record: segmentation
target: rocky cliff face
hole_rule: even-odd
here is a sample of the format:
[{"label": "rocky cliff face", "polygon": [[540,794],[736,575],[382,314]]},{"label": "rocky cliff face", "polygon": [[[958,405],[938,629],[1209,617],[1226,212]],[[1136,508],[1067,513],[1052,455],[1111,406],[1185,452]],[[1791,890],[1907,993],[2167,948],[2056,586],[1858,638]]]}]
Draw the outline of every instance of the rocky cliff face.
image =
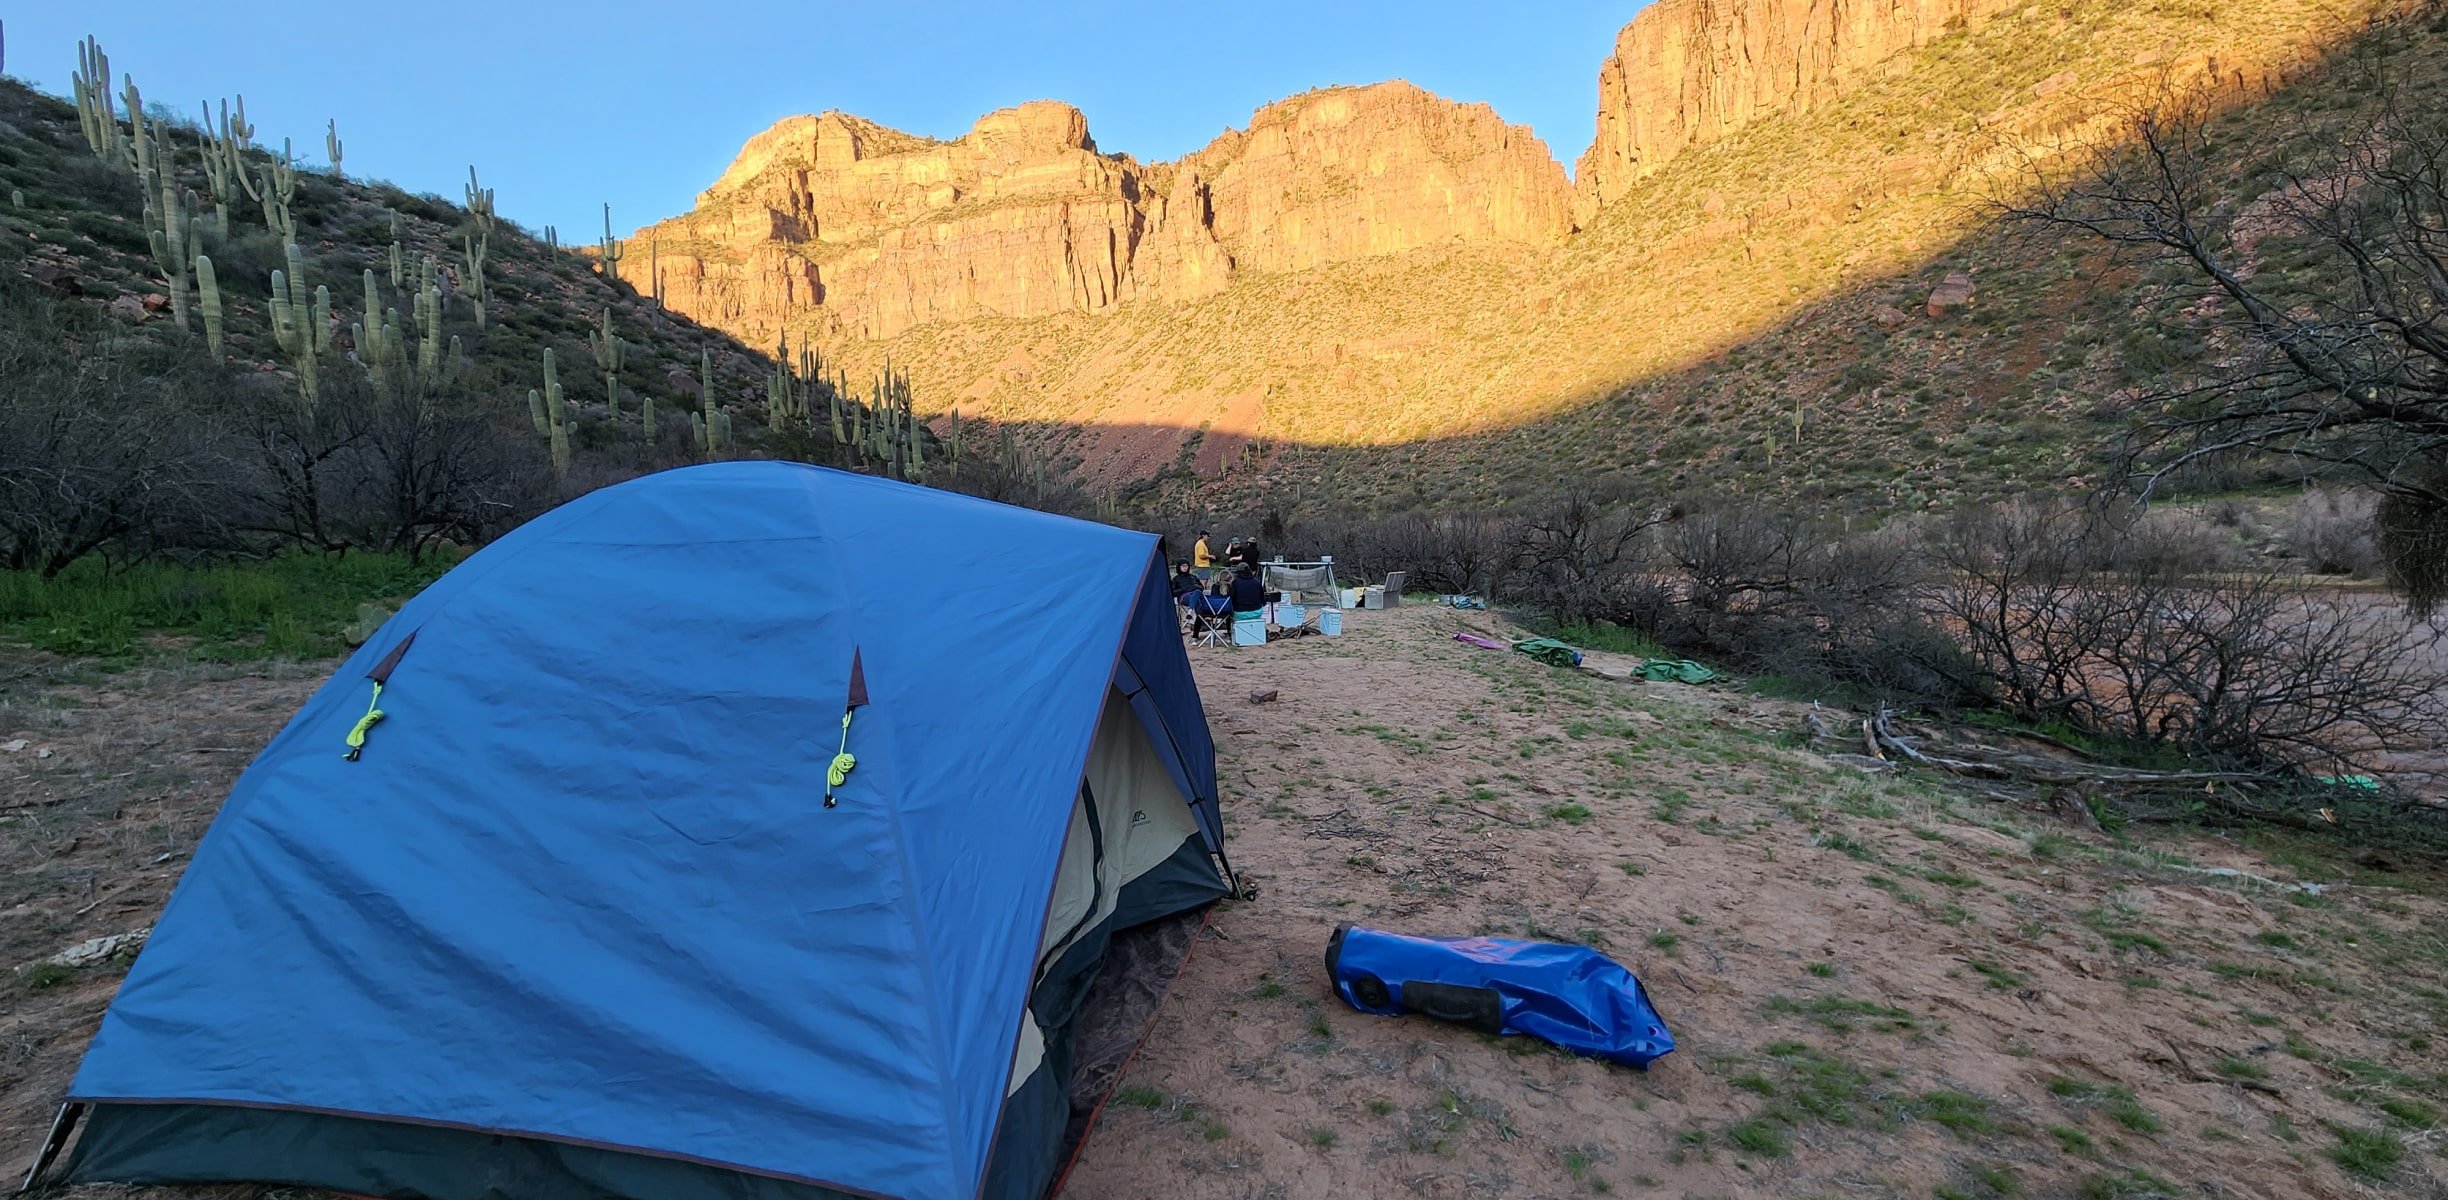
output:
[{"label": "rocky cliff face", "polygon": [[1600,70],[1598,126],[1594,142],[1579,160],[1575,178],[1582,217],[1616,198],[1681,152],[1709,144],[1755,120],[1828,103],[1898,53],[2021,4],[2025,0],[1658,0],[1624,28]]},{"label": "rocky cliff face", "polygon": [[689,214],[638,231],[623,269],[642,291],[659,291],[670,308],[754,338],[812,315],[827,332],[873,340],[939,321],[1101,311],[1126,300],[1190,300],[1221,290],[1237,273],[1287,271],[1456,241],[1556,242],[1571,230],[1571,190],[1546,146],[1484,105],[1455,105],[1402,82],[1313,92],[1260,109],[1247,130],[1230,133],[1180,163],[1149,166],[1098,151],[1077,108],[1043,101],[989,114],[957,141],[932,142],[838,113],[788,119],[752,139]]}]

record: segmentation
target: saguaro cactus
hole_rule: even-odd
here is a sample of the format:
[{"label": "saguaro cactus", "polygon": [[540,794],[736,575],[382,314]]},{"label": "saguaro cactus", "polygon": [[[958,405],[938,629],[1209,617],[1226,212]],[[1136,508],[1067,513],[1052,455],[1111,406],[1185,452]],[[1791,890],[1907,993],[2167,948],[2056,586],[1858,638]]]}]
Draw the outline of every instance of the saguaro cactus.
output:
[{"label": "saguaro cactus", "polygon": [[462,231],[463,253],[467,267],[467,288],[473,304],[476,323],[480,330],[486,325],[488,293],[484,271],[495,221],[494,195],[492,189],[480,186],[475,167],[471,164],[465,193],[470,225]]},{"label": "saguaro cactus", "polygon": [[614,237],[609,214],[609,206],[607,202],[603,207],[604,227],[603,239],[599,248],[599,260],[604,278],[617,284],[619,280],[618,263],[624,255],[621,241]]},{"label": "saguaro cactus", "polygon": [[149,165],[143,173],[144,216],[149,248],[162,273],[170,296],[173,322],[181,331],[189,327],[187,321],[190,272],[194,258],[201,248],[201,223],[193,214],[194,196],[176,186],[175,162],[166,144],[159,171]]},{"label": "saguaro cactus", "polygon": [[530,391],[531,412],[538,417],[540,429],[549,437],[551,459],[556,480],[565,473],[570,455],[569,414],[558,377],[555,352],[549,347],[544,350],[544,387],[541,393]]},{"label": "saguaro cactus", "polygon": [[328,119],[327,124],[326,143],[328,159],[332,176],[336,179],[345,178],[342,167],[343,145],[337,133],[336,119]]},{"label": "saguaro cactus", "polygon": [[309,302],[304,275],[303,256],[293,242],[287,248],[288,272],[272,271],[270,305],[275,340],[288,353],[296,369],[301,397],[310,409],[318,398],[317,361],[329,344],[330,302],[328,287],[316,287]]},{"label": "saguaro cactus", "polygon": [[627,344],[615,335],[610,308],[603,309],[601,332],[589,332],[588,343],[595,362],[604,375],[607,401],[611,417],[617,421],[619,412],[619,374],[626,362]]},{"label": "saguaro cactus", "polygon": [[277,162],[267,162],[261,166],[257,188],[253,191],[262,206],[266,227],[286,242],[295,243],[296,231],[291,205],[295,193],[294,156],[289,140],[284,139],[283,154]]},{"label": "saguaro cactus", "polygon": [[692,423],[701,429],[700,446],[710,456],[726,444],[727,438],[719,436],[727,431],[727,425],[718,421],[719,413],[715,403],[715,386],[712,374],[710,350],[701,348],[699,379],[701,399],[701,423]]},{"label": "saguaro cactus", "polygon": [[657,439],[656,420],[656,405],[654,396],[650,394],[643,398],[641,413],[642,439],[651,446]]},{"label": "saguaro cactus", "polygon": [[194,257],[202,320],[209,349],[215,358],[222,357],[224,341],[223,308],[214,267],[210,257],[199,253]]},{"label": "saguaro cactus", "polygon": [[90,35],[78,47],[79,63],[70,80],[81,131],[91,151],[97,157],[116,164],[125,161],[110,89],[110,70],[107,56],[96,39]]}]

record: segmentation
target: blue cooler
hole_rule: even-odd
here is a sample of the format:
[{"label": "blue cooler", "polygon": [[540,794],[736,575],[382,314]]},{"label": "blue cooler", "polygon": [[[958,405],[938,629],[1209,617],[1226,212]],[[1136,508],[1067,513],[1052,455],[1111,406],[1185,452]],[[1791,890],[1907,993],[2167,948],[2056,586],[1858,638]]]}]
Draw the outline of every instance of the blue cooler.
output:
[{"label": "blue cooler", "polygon": [[1342,611],[1334,608],[1327,608],[1320,611],[1318,628],[1321,634],[1331,637],[1337,637],[1342,633]]},{"label": "blue cooler", "polygon": [[1237,646],[1263,646],[1266,641],[1266,623],[1262,613],[1237,614],[1233,622],[1233,643]]}]

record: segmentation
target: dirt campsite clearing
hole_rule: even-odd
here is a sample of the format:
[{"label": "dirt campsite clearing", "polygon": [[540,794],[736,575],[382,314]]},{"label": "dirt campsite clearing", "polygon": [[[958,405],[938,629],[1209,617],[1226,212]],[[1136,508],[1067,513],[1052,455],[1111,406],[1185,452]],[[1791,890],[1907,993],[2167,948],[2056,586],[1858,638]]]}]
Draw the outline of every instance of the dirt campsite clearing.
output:
[{"label": "dirt campsite clearing", "polygon": [[[1220,907],[1062,1192],[1078,1200],[1631,1194],[1952,1197],[2337,1196],[2438,1193],[2448,1182],[2442,1094],[2448,1093],[2448,876],[2436,862],[2346,852],[2293,835],[2131,828],[2107,837],[1929,776],[1867,773],[1813,754],[1798,735],[1805,706],[1738,688],[1612,680],[1454,641],[1455,631],[1510,632],[1487,615],[1411,608],[1351,614],[1345,637],[1192,652],[1217,739],[1232,861],[1259,896]],[[0,1168],[24,1169],[130,952],[77,968],[36,965],[63,948],[148,925],[231,781],[330,665],[146,666],[113,671],[25,653],[0,661],[0,762]],[[1588,942],[1636,969],[1680,1042],[1677,1052],[1641,1073],[1427,1021],[1361,1015],[1330,996],[1321,952],[1341,922],[1423,934],[1483,933]],[[79,1190],[69,1195],[214,1196],[268,1193]]]}]

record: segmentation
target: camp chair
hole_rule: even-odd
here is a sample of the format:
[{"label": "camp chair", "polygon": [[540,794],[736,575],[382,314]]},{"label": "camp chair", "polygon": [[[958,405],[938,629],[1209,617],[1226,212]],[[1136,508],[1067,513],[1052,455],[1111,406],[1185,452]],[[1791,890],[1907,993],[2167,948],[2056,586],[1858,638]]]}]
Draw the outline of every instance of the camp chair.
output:
[{"label": "camp chair", "polygon": [[1231,642],[1233,613],[1229,610],[1229,599],[1200,593],[1190,597],[1188,635],[1196,646],[1228,646]]},{"label": "camp chair", "polygon": [[1383,589],[1383,607],[1388,609],[1400,607],[1402,592],[1407,580],[1407,571],[1396,571],[1388,574]]}]

